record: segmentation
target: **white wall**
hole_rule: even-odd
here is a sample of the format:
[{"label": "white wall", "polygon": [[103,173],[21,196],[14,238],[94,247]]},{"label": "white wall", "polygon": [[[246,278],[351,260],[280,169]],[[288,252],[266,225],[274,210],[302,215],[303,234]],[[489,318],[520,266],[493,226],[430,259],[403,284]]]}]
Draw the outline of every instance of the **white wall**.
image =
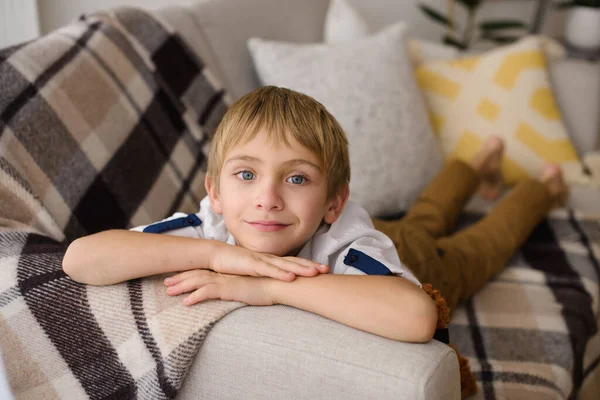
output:
[{"label": "white wall", "polygon": [[[417,7],[419,3],[423,2],[434,6],[440,10],[445,10],[447,0],[347,0],[352,4],[356,6],[361,12],[376,28],[396,21],[401,18],[412,22],[411,30],[418,36],[438,41],[443,29],[426,19]],[[66,24],[81,14],[120,5],[131,5],[154,9],[166,6],[170,4],[191,4],[201,0],[37,0],[39,9],[41,29],[42,33],[46,33]],[[480,19],[499,18],[520,18],[527,22],[532,20],[537,0],[487,0],[479,13]],[[543,32],[555,36],[561,36],[563,27],[563,13],[554,11],[548,14]]]},{"label": "white wall", "polygon": [[40,34],[38,21],[37,4],[36,0],[0,0],[0,48],[6,47],[35,38]]}]

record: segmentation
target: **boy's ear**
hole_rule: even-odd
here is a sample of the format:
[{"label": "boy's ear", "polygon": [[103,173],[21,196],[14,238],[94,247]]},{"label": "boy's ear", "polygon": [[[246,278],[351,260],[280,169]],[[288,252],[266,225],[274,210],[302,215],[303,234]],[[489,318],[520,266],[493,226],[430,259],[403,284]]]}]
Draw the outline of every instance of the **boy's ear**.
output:
[{"label": "boy's ear", "polygon": [[328,224],[332,224],[337,220],[341,213],[349,197],[349,185],[345,184],[327,203],[327,208],[324,217],[324,221]]},{"label": "boy's ear", "polygon": [[205,177],[205,188],[210,200],[212,210],[217,214],[222,214],[222,210],[217,183],[213,181],[213,179],[207,175]]}]

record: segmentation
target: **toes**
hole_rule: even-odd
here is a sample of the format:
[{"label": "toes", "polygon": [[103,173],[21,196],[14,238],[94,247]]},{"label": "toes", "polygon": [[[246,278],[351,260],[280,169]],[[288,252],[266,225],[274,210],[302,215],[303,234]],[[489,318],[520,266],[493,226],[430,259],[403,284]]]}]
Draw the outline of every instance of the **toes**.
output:
[{"label": "toes", "polygon": [[557,179],[561,179],[562,181],[562,171],[560,167],[558,165],[554,164],[548,164],[543,167],[542,173],[541,180],[545,182],[550,180]]},{"label": "toes", "polygon": [[479,190],[479,194],[484,200],[491,201],[496,200],[500,195],[500,191],[499,187],[496,186],[482,185]]}]

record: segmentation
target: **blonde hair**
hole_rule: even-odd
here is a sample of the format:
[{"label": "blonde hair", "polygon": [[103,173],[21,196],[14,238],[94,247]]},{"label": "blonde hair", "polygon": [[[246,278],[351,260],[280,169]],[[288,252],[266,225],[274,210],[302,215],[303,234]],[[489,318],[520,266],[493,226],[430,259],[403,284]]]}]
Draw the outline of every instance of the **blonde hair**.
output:
[{"label": "blonde hair", "polygon": [[340,189],[350,181],[350,169],[347,138],[341,126],[322,104],[311,97],[289,89],[272,86],[266,86],[249,93],[237,101],[230,107],[217,128],[212,141],[208,161],[208,176],[217,184],[226,153],[242,141],[249,142],[262,130],[266,132],[268,140],[273,140],[290,145],[290,137],[318,156],[324,167],[327,180],[327,198],[331,199]]}]

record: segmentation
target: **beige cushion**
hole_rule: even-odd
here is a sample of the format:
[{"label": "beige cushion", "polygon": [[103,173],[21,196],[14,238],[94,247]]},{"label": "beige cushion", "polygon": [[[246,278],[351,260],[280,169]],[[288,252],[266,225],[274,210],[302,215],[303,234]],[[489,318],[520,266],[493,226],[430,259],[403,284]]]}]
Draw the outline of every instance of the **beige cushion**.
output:
[{"label": "beige cushion", "polygon": [[180,20],[186,28],[184,32],[190,34],[188,41],[212,70],[218,71],[218,78],[232,98],[234,100],[259,87],[259,83],[252,67],[252,61],[245,43],[251,37],[298,42],[322,42],[322,32],[325,14],[328,4],[328,0],[251,0],[202,0],[187,8],[181,8],[174,10],[170,7],[159,12],[171,23],[178,27]]}]

